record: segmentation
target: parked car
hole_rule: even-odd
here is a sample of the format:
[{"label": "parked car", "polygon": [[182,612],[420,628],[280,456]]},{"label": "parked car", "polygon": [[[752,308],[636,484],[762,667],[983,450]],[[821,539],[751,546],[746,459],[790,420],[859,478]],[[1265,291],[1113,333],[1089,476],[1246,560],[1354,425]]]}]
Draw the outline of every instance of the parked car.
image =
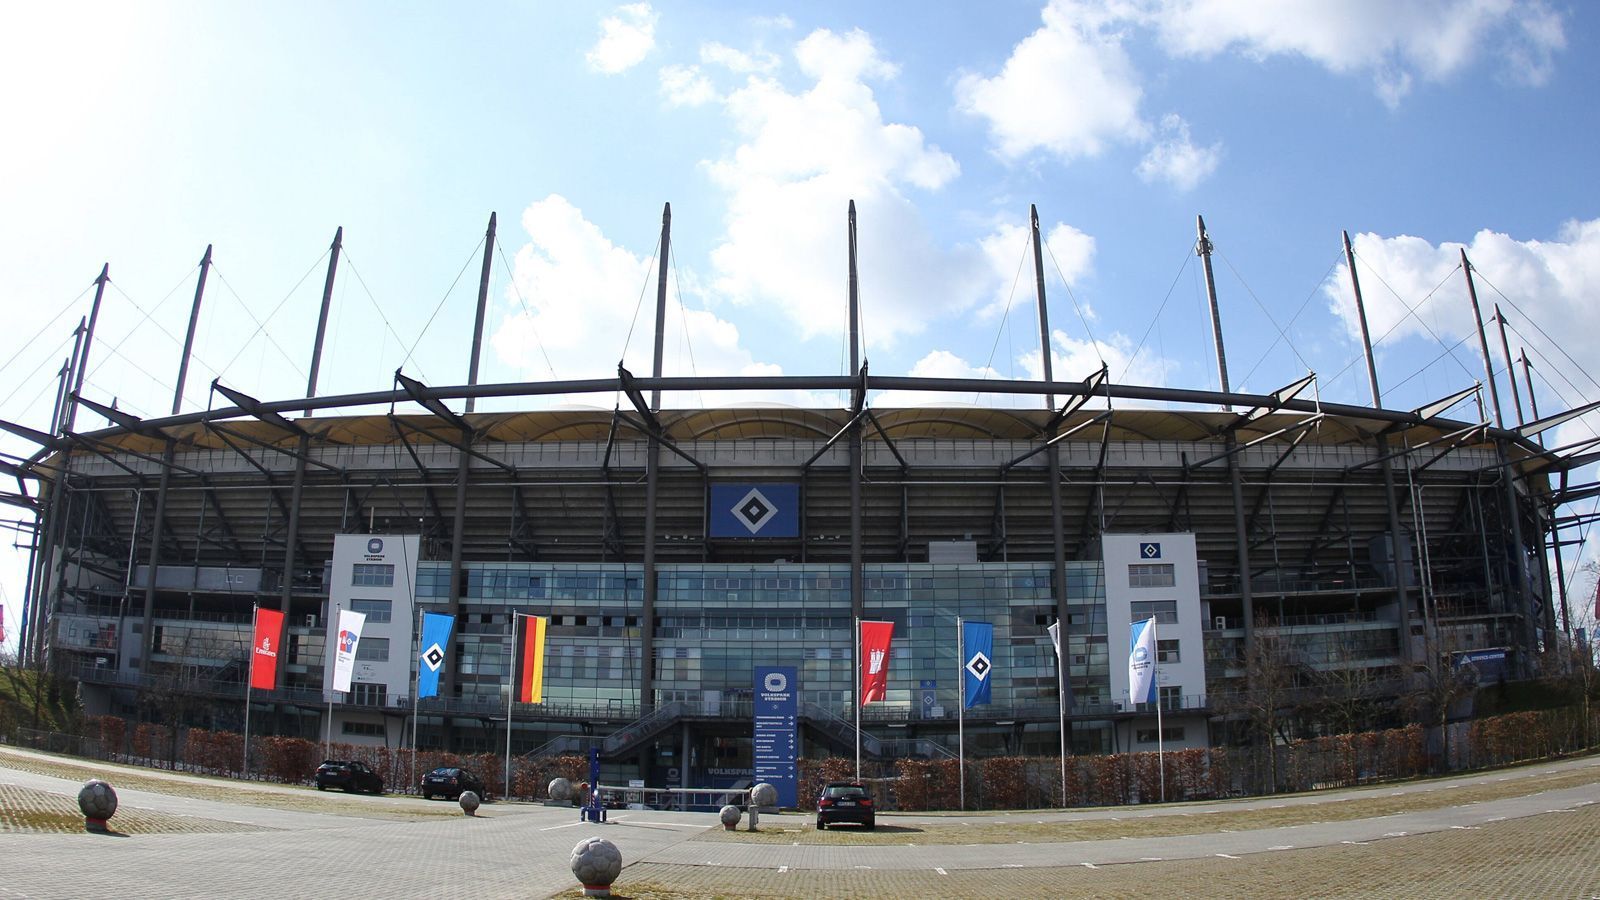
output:
[{"label": "parked car", "polygon": [[866,786],[858,782],[832,782],[824,788],[818,800],[816,826],[817,830],[825,830],[828,826],[843,823],[859,824],[869,831],[875,829],[875,807]]},{"label": "parked car", "polygon": [[456,767],[438,767],[426,774],[421,781],[420,791],[424,799],[430,800],[437,796],[452,800],[457,799],[464,791],[473,791],[481,800],[488,801],[488,796],[483,781],[467,769]]},{"label": "parked car", "polygon": [[339,788],[349,792],[368,792],[380,795],[384,790],[382,777],[359,761],[324,760],[319,766],[313,778],[317,790],[325,790],[331,787]]}]

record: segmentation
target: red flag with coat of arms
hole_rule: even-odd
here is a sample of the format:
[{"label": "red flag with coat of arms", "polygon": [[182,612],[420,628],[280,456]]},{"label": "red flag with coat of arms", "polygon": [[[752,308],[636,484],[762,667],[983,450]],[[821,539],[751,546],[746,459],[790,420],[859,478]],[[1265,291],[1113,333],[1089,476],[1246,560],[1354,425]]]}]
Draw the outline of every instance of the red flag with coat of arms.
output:
[{"label": "red flag with coat of arms", "polygon": [[864,705],[871,702],[884,700],[886,695],[890,645],[893,628],[893,622],[871,621],[861,621],[860,626],[860,643],[861,677],[860,704]]}]

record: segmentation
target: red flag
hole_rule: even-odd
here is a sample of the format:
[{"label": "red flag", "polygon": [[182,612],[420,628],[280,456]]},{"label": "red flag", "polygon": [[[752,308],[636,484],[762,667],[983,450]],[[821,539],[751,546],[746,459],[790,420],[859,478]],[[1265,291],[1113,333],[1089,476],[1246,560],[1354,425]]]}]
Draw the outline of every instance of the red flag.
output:
[{"label": "red flag", "polygon": [[893,628],[893,622],[861,621],[860,626],[861,682],[860,705],[885,699],[886,693],[890,646]]},{"label": "red flag", "polygon": [[252,647],[250,673],[250,686],[255,689],[272,690],[276,689],[280,646],[283,632],[284,613],[278,610],[257,609]]},{"label": "red flag", "polygon": [[536,616],[521,616],[523,626],[516,661],[516,702],[537,704],[543,702],[544,658],[548,618]]}]

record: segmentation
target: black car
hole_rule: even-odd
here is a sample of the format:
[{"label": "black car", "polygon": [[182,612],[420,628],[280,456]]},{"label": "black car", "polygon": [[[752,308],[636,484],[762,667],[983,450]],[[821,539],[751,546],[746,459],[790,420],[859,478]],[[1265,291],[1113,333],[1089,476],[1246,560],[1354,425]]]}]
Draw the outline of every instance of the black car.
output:
[{"label": "black car", "polygon": [[349,792],[368,792],[376,794],[383,794],[384,787],[382,777],[359,761],[324,760],[319,766],[313,778],[317,790],[325,790],[331,787],[339,788]]},{"label": "black car", "polygon": [[468,770],[457,767],[440,767],[431,771],[422,779],[420,791],[424,799],[430,800],[437,796],[452,800],[457,799],[464,791],[473,791],[482,801],[488,799],[484,784],[479,778]]},{"label": "black car", "polygon": [[835,782],[827,784],[818,800],[816,826],[818,830],[825,830],[827,826],[843,823],[859,824],[869,831],[875,829],[875,807],[866,786],[858,782]]}]

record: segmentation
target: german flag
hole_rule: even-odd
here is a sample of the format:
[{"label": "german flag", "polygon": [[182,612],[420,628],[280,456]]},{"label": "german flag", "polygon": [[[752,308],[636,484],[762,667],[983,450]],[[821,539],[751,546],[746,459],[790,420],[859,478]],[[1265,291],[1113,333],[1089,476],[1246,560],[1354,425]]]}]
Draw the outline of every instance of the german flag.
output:
[{"label": "german flag", "polygon": [[522,626],[517,644],[515,672],[516,701],[520,703],[543,703],[544,659],[548,618],[538,616],[520,616]]}]

